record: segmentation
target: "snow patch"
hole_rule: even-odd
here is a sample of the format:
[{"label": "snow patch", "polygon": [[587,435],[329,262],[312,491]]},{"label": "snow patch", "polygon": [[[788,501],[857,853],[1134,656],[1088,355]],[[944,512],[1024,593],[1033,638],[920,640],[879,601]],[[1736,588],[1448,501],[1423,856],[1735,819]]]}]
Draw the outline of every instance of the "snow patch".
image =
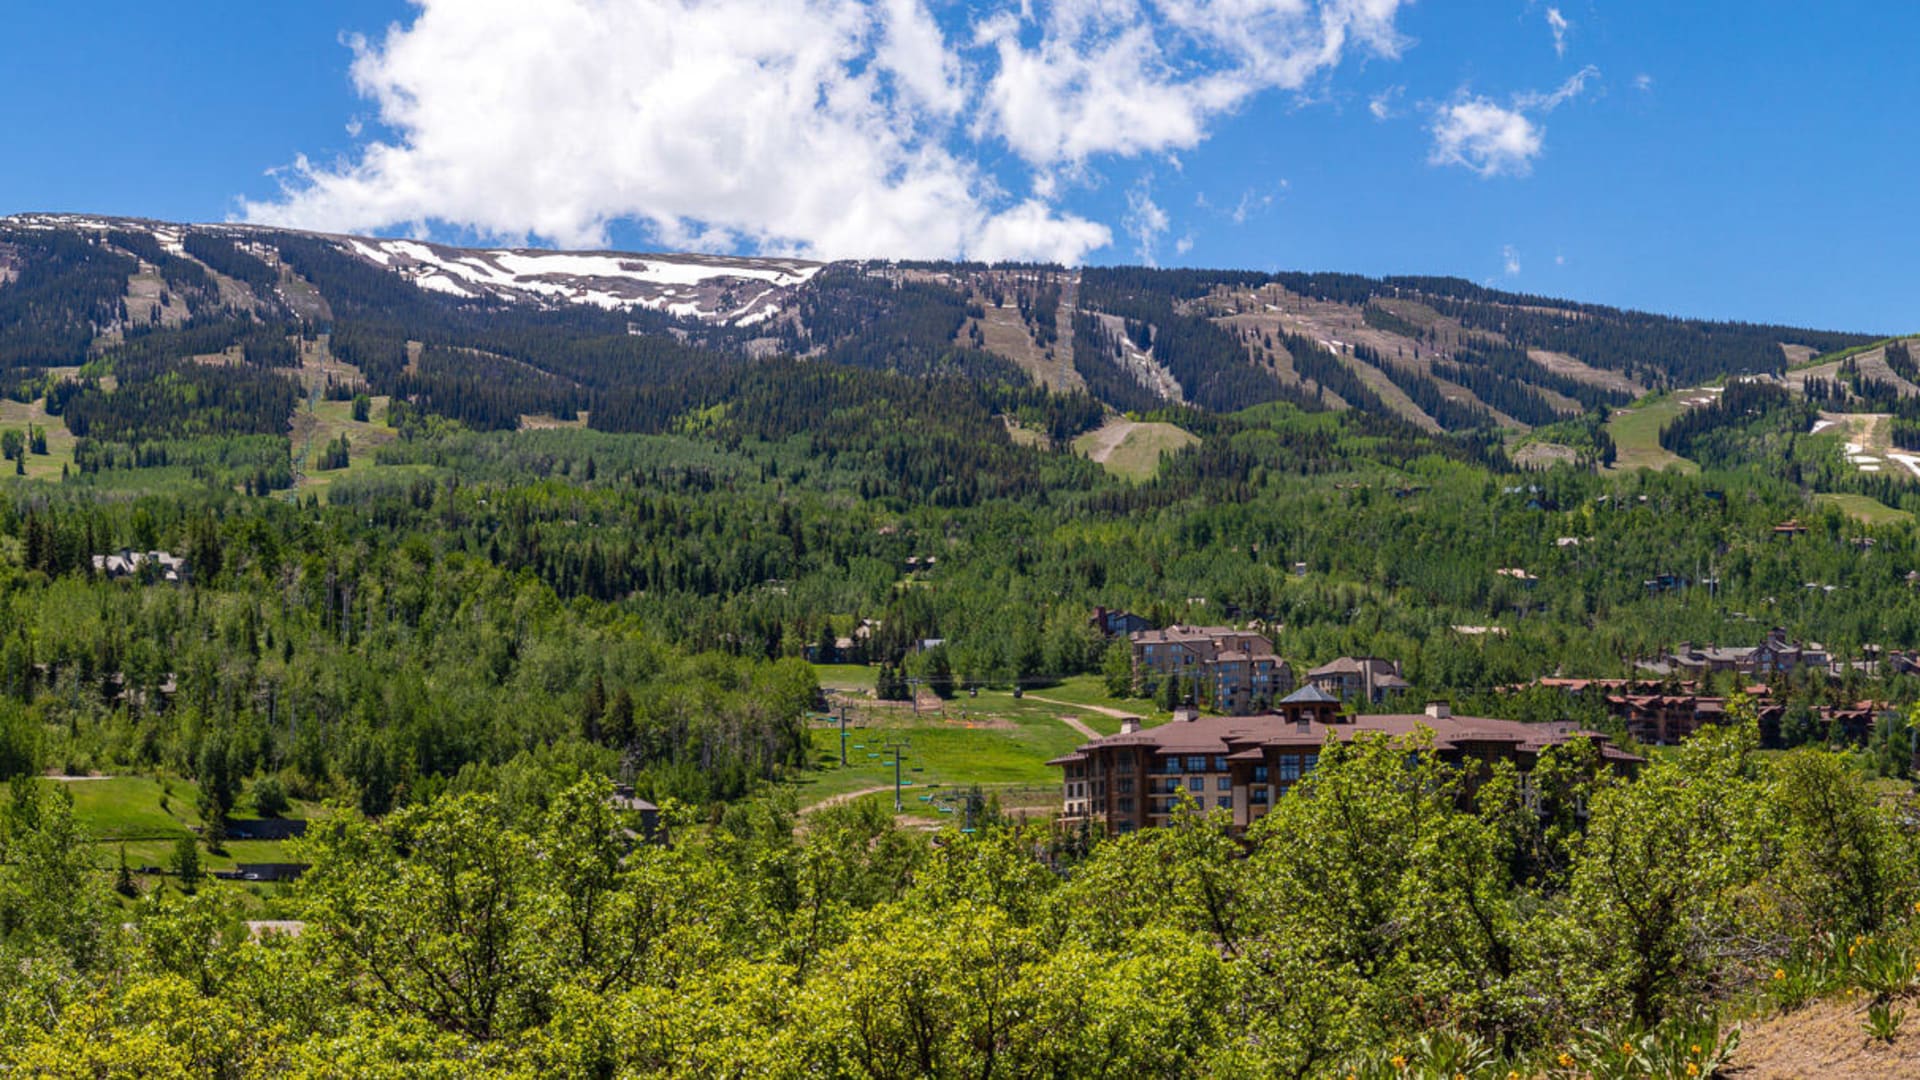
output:
[{"label": "snow patch", "polygon": [[469,299],[473,298],[473,294],[443,274],[433,274],[417,279],[415,283],[421,288]]},{"label": "snow patch", "polygon": [[[509,301],[590,305],[609,311],[643,309],[667,312],[675,317],[742,325],[766,321],[781,313],[783,293],[811,280],[823,265],[792,260],[669,255],[628,255],[616,253],[571,253],[502,249],[479,251],[452,249],[410,240],[343,240],[348,250],[434,291],[471,298],[489,295]],[[739,284],[757,285],[756,296],[742,305],[734,293]]]}]

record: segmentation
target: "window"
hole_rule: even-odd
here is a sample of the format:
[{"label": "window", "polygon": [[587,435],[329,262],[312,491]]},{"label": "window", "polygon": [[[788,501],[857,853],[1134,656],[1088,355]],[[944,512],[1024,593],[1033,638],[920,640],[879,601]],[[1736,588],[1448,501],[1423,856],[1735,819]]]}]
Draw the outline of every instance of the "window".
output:
[{"label": "window", "polygon": [[1216,790],[1220,792],[1230,792],[1232,789],[1232,781],[1230,777],[1226,776],[1219,776],[1216,782]]},{"label": "window", "polygon": [[1283,782],[1298,781],[1301,777],[1301,760],[1298,756],[1286,755],[1279,758],[1279,779]]},{"label": "window", "polygon": [[1122,795],[1131,795],[1134,789],[1134,780],[1130,777],[1123,777],[1118,780],[1116,787],[1117,792]]},{"label": "window", "polygon": [[1303,775],[1311,774],[1317,767],[1319,754],[1315,753],[1306,755],[1305,760]]},{"label": "window", "polygon": [[1213,771],[1220,772],[1225,772],[1228,768],[1227,762],[1225,756],[1216,756],[1214,759]]},{"label": "window", "polygon": [[1266,765],[1254,766],[1252,779],[1255,784],[1264,784],[1268,782],[1269,776],[1269,769]]},{"label": "window", "polygon": [[1122,798],[1118,800],[1118,812],[1122,814],[1132,814],[1134,811],[1134,800],[1130,798]]},{"label": "window", "polygon": [[1186,757],[1186,771],[1192,773],[1205,771],[1207,767],[1207,760],[1205,756],[1201,755],[1195,755]]},{"label": "window", "polygon": [[1251,800],[1254,805],[1266,805],[1269,801],[1269,790],[1264,787],[1259,787],[1252,790],[1251,795]]},{"label": "window", "polygon": [[1223,810],[1231,810],[1233,806],[1231,797],[1221,797],[1216,799],[1216,807]]},{"label": "window", "polygon": [[1198,795],[1203,795],[1206,790],[1206,778],[1197,776],[1188,778],[1187,786],[1188,790]]},{"label": "window", "polygon": [[1116,768],[1132,769],[1134,766],[1134,759],[1132,750],[1120,750],[1115,755],[1115,764]]}]

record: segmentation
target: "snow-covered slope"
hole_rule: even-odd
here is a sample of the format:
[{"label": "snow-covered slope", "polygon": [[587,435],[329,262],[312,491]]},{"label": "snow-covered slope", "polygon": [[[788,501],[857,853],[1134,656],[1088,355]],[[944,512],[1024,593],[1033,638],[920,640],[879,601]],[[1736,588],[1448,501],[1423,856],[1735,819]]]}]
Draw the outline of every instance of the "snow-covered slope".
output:
[{"label": "snow-covered slope", "polygon": [[660,254],[578,253],[517,249],[459,249],[415,241],[344,238],[339,241],[347,251],[409,278],[422,288],[461,297],[490,296],[506,300],[589,304],[607,309],[644,308],[683,317],[740,326],[756,325],[778,315],[792,290],[806,283],[821,269],[821,264],[796,260]]},{"label": "snow-covered slope", "polygon": [[[651,309],[678,317],[742,327],[763,323],[780,315],[794,290],[809,282],[824,264],[800,260],[673,254],[579,253],[521,249],[465,249],[411,240],[325,236],[343,251],[402,276],[424,289],[461,298],[488,298],[517,303],[592,305],[607,310]],[[185,226],[138,219],[32,213],[1,219],[7,225],[38,229],[129,230],[149,232],[169,253],[182,254],[182,239],[188,230],[265,234],[282,231],[235,225]]]}]

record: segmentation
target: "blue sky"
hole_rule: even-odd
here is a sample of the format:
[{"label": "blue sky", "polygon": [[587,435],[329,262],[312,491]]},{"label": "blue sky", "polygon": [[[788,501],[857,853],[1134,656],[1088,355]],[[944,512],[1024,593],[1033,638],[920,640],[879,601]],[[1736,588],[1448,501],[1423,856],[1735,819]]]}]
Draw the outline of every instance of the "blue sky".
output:
[{"label": "blue sky", "polygon": [[1240,0],[1229,6],[1180,0],[958,5],[935,0],[542,0],[339,0],[323,5],[210,2],[168,6],[110,1],[86,5],[14,5],[0,39],[1,213],[59,209],[208,222],[243,217],[319,228],[468,239],[885,256],[1057,257],[1107,263],[1454,274],[1510,289],[1680,313],[1892,332],[1920,329],[1911,280],[1920,83],[1891,43],[1920,40],[1920,5],[1750,2],[1739,6],[1573,0]]}]

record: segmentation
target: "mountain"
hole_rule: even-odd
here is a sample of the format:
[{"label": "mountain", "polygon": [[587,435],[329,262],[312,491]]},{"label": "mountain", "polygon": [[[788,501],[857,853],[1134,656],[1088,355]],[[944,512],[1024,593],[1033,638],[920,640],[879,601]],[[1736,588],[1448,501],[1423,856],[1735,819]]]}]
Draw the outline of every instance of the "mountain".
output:
[{"label": "mountain", "polygon": [[[515,428],[539,416],[611,430],[645,430],[684,408],[714,403],[700,380],[723,379],[760,359],[780,354],[917,377],[948,375],[1092,398],[1105,408],[1135,412],[1182,406],[1217,414],[1283,401],[1311,410],[1355,410],[1432,432],[1523,432],[1627,403],[1652,392],[1744,373],[1783,373],[1791,363],[1869,343],[1867,335],[1669,317],[1492,290],[1455,278],[927,263],[815,262],[793,259],[453,247],[421,241],[334,236],[238,225],[183,225],[131,219],[37,214],[0,219],[0,384],[18,401],[80,402],[80,429],[103,417],[118,439],[154,438],[208,427],[226,433],[286,433],[278,399],[303,392],[380,394],[476,428]],[[166,421],[165,394],[139,389],[162,379],[196,384],[195,402],[218,402],[218,414],[182,424]]]}]

